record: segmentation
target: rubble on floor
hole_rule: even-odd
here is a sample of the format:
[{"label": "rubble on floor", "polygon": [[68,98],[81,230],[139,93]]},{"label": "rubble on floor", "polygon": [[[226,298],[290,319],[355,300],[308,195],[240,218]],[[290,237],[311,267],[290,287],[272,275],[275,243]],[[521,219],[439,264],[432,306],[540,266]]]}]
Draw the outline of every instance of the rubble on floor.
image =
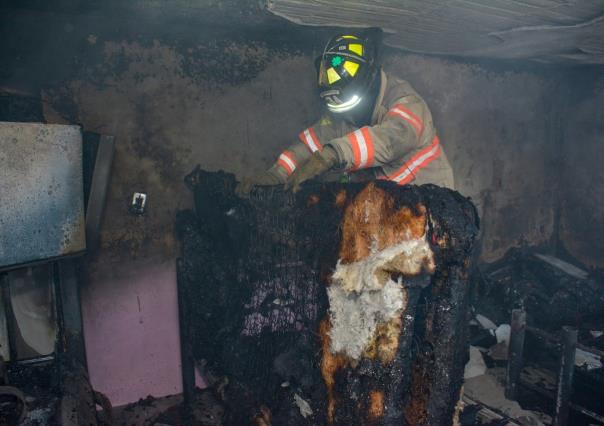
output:
[{"label": "rubble on floor", "polygon": [[[511,308],[524,307],[527,313],[527,322],[529,326],[536,327],[551,332],[558,332],[563,325],[577,325],[582,334],[589,334],[591,330],[604,330],[604,278],[601,271],[587,271],[575,265],[552,256],[542,254],[538,249],[525,248],[511,250],[505,257],[496,263],[480,267],[476,278],[474,299],[473,303],[476,313],[486,317],[496,324],[504,324],[510,321],[509,315]],[[600,344],[600,349],[604,349],[604,338]]]},{"label": "rubble on floor", "polygon": [[[113,414],[113,426],[179,426],[188,424],[183,419],[183,395],[173,395],[159,398],[150,396],[135,403],[115,408]],[[198,390],[191,405],[192,418],[190,423],[199,426],[219,426],[223,424],[224,409],[223,405],[215,395],[209,390]]]},{"label": "rubble on floor", "polygon": [[500,381],[505,372],[503,369],[492,369],[484,374],[465,379],[464,384],[464,394],[473,400],[477,401],[495,411],[513,420],[517,423],[524,426],[542,426],[544,421],[548,424],[551,422],[551,417],[540,413],[522,409],[518,402],[507,399],[504,394],[504,384]]},{"label": "rubble on floor", "polygon": [[486,373],[487,368],[479,348],[474,346],[470,346],[469,355],[470,360],[466,363],[464,373],[464,381],[467,381],[468,379],[482,375]]},{"label": "rubble on floor", "polygon": [[[528,412],[537,415],[539,422],[550,424],[554,410],[561,341],[559,336],[562,325],[570,325],[579,329],[579,338],[575,354],[573,392],[570,403],[572,425],[604,424],[604,408],[601,404],[604,393],[604,369],[602,365],[604,334],[597,331],[604,329],[604,282],[600,271],[588,271],[564,260],[526,248],[513,250],[503,259],[495,264],[482,266],[474,284],[473,304],[474,314],[470,322],[471,359],[466,366],[465,395],[479,404],[511,418],[520,424],[525,424],[520,417]],[[511,311],[518,308],[525,310],[527,323],[524,341],[523,369],[520,374],[517,402],[506,399],[504,395],[505,379],[505,368],[508,362]]]}]

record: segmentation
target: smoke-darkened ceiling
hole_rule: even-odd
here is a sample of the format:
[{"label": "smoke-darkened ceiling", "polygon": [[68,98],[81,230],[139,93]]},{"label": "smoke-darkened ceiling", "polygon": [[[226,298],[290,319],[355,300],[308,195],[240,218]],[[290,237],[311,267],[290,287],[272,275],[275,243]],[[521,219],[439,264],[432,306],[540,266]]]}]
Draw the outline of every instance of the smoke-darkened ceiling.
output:
[{"label": "smoke-darkened ceiling", "polygon": [[274,14],[303,25],[354,27],[380,27],[385,31],[384,44],[412,52],[472,57],[511,59],[525,59],[547,63],[604,64],[604,0],[359,0],[267,0],[268,10]]}]

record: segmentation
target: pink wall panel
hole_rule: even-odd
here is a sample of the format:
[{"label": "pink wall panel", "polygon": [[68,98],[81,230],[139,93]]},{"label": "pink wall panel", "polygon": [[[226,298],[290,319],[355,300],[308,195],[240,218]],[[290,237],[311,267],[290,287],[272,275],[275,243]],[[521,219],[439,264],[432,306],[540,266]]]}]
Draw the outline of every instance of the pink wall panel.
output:
[{"label": "pink wall panel", "polygon": [[132,262],[114,269],[108,266],[110,273],[92,274],[89,284],[82,290],[82,306],[85,338],[90,377],[93,387],[107,395],[115,407],[152,395],[157,397],[178,393],[182,391],[175,262],[156,262],[146,261]]}]

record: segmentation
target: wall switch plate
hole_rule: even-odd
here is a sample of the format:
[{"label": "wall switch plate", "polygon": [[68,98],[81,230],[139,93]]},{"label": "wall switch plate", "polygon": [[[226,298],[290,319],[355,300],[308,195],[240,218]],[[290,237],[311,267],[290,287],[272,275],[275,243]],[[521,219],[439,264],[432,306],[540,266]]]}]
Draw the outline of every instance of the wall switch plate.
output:
[{"label": "wall switch plate", "polygon": [[135,215],[142,215],[146,212],[147,200],[147,194],[140,192],[134,192],[132,196],[130,207],[130,212]]}]

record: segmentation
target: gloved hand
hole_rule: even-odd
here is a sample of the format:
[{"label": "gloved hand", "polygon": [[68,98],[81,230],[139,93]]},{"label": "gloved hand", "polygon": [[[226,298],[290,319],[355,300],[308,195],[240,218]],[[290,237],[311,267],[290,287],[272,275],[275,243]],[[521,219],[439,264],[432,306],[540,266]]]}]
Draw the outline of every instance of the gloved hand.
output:
[{"label": "gloved hand", "polygon": [[291,176],[287,180],[285,184],[285,190],[290,190],[294,193],[298,192],[302,183],[324,173],[333,167],[337,162],[337,153],[333,148],[326,146],[322,151],[318,151],[313,154],[307,162],[297,168]]},{"label": "gloved hand", "polygon": [[264,186],[279,185],[281,182],[278,177],[267,171],[265,171],[255,175],[245,178],[239,183],[235,189],[235,193],[239,196],[244,198],[248,197],[252,189],[257,186]]}]

